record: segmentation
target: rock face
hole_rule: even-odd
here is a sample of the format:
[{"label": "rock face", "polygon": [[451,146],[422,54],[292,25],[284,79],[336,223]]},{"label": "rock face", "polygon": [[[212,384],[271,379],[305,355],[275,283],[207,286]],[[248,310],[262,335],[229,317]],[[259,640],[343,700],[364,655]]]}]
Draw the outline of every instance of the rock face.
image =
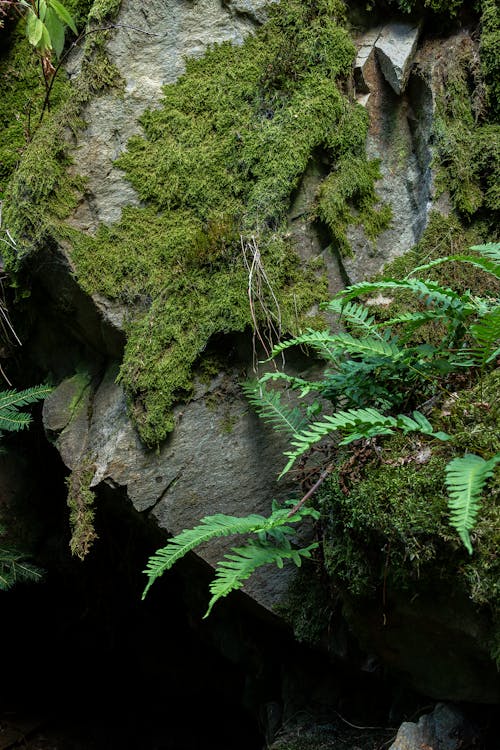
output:
[{"label": "rock face", "polygon": [[[107,335],[100,334],[106,369],[104,376],[94,374],[99,369],[88,362],[89,372],[64,378],[44,405],[44,425],[68,468],[75,471],[85,462],[94,465],[92,488],[102,483],[123,489],[136,510],[152,516],[163,530],[172,535],[197,523],[203,516],[219,512],[243,516],[251,512],[268,514],[273,498],[282,499],[298,492],[290,483],[276,483],[286,444],[256,418],[241,395],[238,381],[251,373],[248,356],[207,382],[197,382],[191,400],[175,409],[176,430],[156,452],[145,449],[128,415],[125,394],[116,381],[119,344],[127,321],[127,309],[96,294],[87,303],[104,321]],[[358,101],[367,108],[371,122],[367,145],[368,156],[379,161],[381,177],[376,188],[381,201],[392,206],[392,225],[373,240],[357,225],[347,231],[354,255],[338,259],[330,251],[324,228],[310,222],[322,176],[321,154],[314,154],[289,211],[289,231],[302,258],[324,258],[332,295],[345,285],[371,276],[418,241],[426,225],[433,198],[431,131],[435,104],[432,83],[432,57],[418,56],[420,27],[394,23],[372,29],[358,39],[355,85]],[[92,99],[81,116],[87,124],[72,153],[74,173],[85,177],[85,195],[68,222],[72,227],[93,235],[101,224],[110,226],[119,220],[124,207],[139,205],[137,194],[113,163],[123,152],[130,137],[141,132],[139,119],[146,109],[159,106],[162,86],[174,82],[185,69],[185,57],[201,56],[209,45],[223,41],[238,44],[266,18],[263,0],[200,0],[194,3],[177,0],[143,2],[124,0],[106,50],[121,79],[122,87]],[[244,590],[261,606],[270,610],[283,598],[288,576],[265,569],[252,578]],[[199,551],[202,558],[211,565],[221,557],[231,542],[218,542]],[[404,656],[393,666],[413,669],[414,682],[427,689],[417,664],[406,662]],[[79,59],[76,55],[69,65],[70,75],[78,73]],[[82,335],[91,339],[93,334],[82,315]],[[463,694],[462,699],[476,699],[473,695]]]},{"label": "rock face", "polygon": [[342,259],[345,273],[350,282],[355,283],[376,273],[384,264],[401,255],[419,240],[425,228],[432,203],[431,138],[434,104],[432,87],[428,83],[428,61],[422,59],[418,74],[414,71],[420,27],[409,24],[391,23],[384,26],[378,26],[362,34],[357,41],[358,51],[355,66],[355,83],[358,102],[367,108],[370,115],[370,127],[367,143],[367,152],[370,157],[379,161],[382,178],[377,185],[378,196],[393,209],[391,226],[374,240],[370,240],[360,227],[351,228],[349,237],[353,251],[353,257]]},{"label": "rock face", "polygon": [[[130,137],[140,132],[139,118],[144,111],[159,104],[162,86],[175,81],[184,70],[186,57],[201,56],[209,45],[226,41],[238,44],[255,28],[256,19],[263,19],[263,2],[231,3],[224,8],[218,0],[201,0],[194,3],[154,0],[145,4],[132,0],[123,0],[116,27],[107,46],[107,54],[123,81],[123,91],[116,91],[94,98],[82,114],[87,126],[73,155],[75,172],[86,176],[86,198],[72,218],[73,225],[80,230],[94,232],[100,222],[109,224],[119,220],[123,206],[138,204],[134,190],[113,163],[124,150]],[[77,59],[70,67],[70,71],[78,73]]]},{"label": "rock face", "polygon": [[396,94],[400,95],[405,90],[417,45],[420,30],[419,26],[405,23],[392,23],[383,27],[375,43],[375,48],[382,73]]},{"label": "rock face", "polygon": [[[53,439],[66,465],[75,471],[84,460],[90,459],[96,467],[91,487],[103,482],[111,486],[124,488],[136,510],[150,512],[160,527],[173,534],[194,525],[205,515],[221,513],[243,516],[252,512],[268,514],[272,498],[285,499],[294,490],[289,482],[276,483],[276,468],[283,464],[284,443],[251,412],[239,389],[237,372],[218,376],[207,385],[198,384],[194,397],[185,405],[177,407],[177,428],[159,451],[148,451],[141,442],[129,418],[123,389],[115,383],[117,370],[111,367],[96,388],[88,376],[80,375],[64,380],[45,401],[43,416],[46,430]],[[284,593],[287,585],[287,575],[261,575],[251,579],[245,591],[263,606],[271,609]],[[202,550],[201,555],[208,563],[215,564],[231,545],[224,540],[216,540]]]},{"label": "rock face", "polygon": [[435,708],[431,714],[426,714],[419,719],[418,723],[406,722],[401,725],[394,743],[390,746],[389,750],[420,750],[425,747],[434,748],[441,750],[458,750],[475,746],[477,741],[477,732],[474,728],[464,717],[457,707],[440,703]]}]

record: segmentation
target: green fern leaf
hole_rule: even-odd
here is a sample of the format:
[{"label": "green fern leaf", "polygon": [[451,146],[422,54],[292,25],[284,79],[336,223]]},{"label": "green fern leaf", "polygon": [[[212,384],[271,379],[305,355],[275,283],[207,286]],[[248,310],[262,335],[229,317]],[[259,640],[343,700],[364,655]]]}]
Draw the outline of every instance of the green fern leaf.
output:
[{"label": "green fern leaf", "polygon": [[435,282],[429,280],[425,281],[408,278],[403,280],[386,280],[375,282],[360,282],[345,289],[341,294],[347,300],[351,299],[363,294],[370,294],[378,291],[391,289],[396,290],[401,289],[413,292],[428,305],[434,305],[450,311],[454,311],[455,315],[474,311],[478,308],[470,294],[460,295],[449,288],[441,286]]},{"label": "green fern leaf", "polygon": [[267,390],[261,381],[258,382],[252,381],[242,384],[242,389],[245,395],[260,417],[266,422],[271,424],[276,431],[285,431],[294,435],[303,428],[308,421],[302,411],[297,407],[288,407],[284,405],[281,400],[281,392],[274,390]]},{"label": "green fern leaf", "polygon": [[345,301],[341,298],[335,297],[329,302],[321,305],[322,309],[336,313],[346,320],[352,325],[356,327],[371,333],[375,333],[374,324],[374,316],[370,315],[370,311],[368,307],[362,304]]},{"label": "green fern leaf", "polygon": [[19,551],[9,548],[0,547],[0,590],[7,590],[19,582],[38,582],[44,577],[44,571],[40,568],[26,561],[26,555]]},{"label": "green fern leaf", "polygon": [[143,572],[148,576],[149,580],[141,598],[144,599],[149,589],[155,580],[175,564],[180,559],[197,546],[214,538],[234,534],[250,533],[262,528],[266,521],[265,517],[257,515],[251,515],[244,518],[233,517],[222,514],[217,514],[202,518],[199,524],[194,528],[185,530],[169,540],[166,546],[158,550],[154,555],[149,558],[146,568]]},{"label": "green fern leaf", "polygon": [[494,262],[495,264],[500,265],[500,243],[491,242],[481,245],[476,245],[469,248],[479,253],[484,257]]},{"label": "green fern leaf", "polygon": [[149,589],[156,579],[169,569],[180,559],[197,546],[218,537],[253,533],[257,535],[273,534],[280,531],[286,536],[290,529],[288,525],[302,520],[305,516],[317,517],[317,512],[309,508],[302,508],[291,516],[288,508],[279,508],[274,510],[269,517],[254,514],[241,518],[223,514],[204,517],[196,527],[183,531],[168,541],[166,546],[158,550],[149,559],[146,568],[143,572],[150,578],[141,597],[144,599]]},{"label": "green fern leaf", "polygon": [[366,357],[386,357],[393,360],[403,357],[403,353],[399,348],[394,340],[381,337],[365,337],[359,338],[347,333],[332,334],[328,332],[309,331],[304,334],[288,341],[282,342],[274,347],[271,354],[271,359],[291,346],[300,345],[310,346],[326,359],[334,361],[340,357],[344,358],[346,353],[362,355]]},{"label": "green fern leaf", "polygon": [[[448,262],[455,262],[457,261],[469,264],[479,268],[489,273],[497,278],[500,278],[500,266],[498,265],[500,261],[496,261],[489,257],[477,257],[464,254],[460,255],[449,256],[433,260],[426,264],[417,267],[411,271],[409,275],[413,275]],[[476,246],[470,249],[478,249],[482,246]]]},{"label": "green fern leaf", "polygon": [[445,481],[449,496],[448,504],[450,511],[450,523],[456,530],[470,555],[473,551],[469,533],[474,526],[480,507],[480,496],[486,480],[492,476],[496,464],[500,462],[500,454],[496,454],[493,458],[487,461],[481,457],[474,454],[468,454],[462,457],[455,458],[448,463],[445,470],[446,474]]},{"label": "green fern leaf", "polygon": [[307,329],[306,332],[296,337],[281,342],[273,347],[271,355],[267,361],[271,360],[284,351],[295,346],[307,346],[313,349],[323,358],[329,360],[335,360],[339,353],[338,344],[335,336],[328,331],[317,331],[313,329]]},{"label": "green fern leaf", "polygon": [[31,419],[30,415],[23,412],[17,411],[22,407],[28,405],[45,398],[52,390],[49,386],[43,385],[34,387],[21,391],[0,391],[0,431],[17,431],[24,428],[30,423]]},{"label": "green fern leaf", "polygon": [[283,381],[293,389],[296,390],[300,390],[300,397],[302,398],[312,391],[320,391],[324,389],[324,383],[321,381],[309,381],[299,377],[292,376],[280,371],[278,372],[270,372],[266,373],[257,381],[262,384],[268,381]]},{"label": "green fern leaf", "polygon": [[438,439],[447,440],[449,436],[442,432],[434,432],[432,426],[423,414],[417,411],[413,412],[413,419],[401,414],[396,417],[385,415],[375,408],[362,408],[340,411],[331,416],[325,416],[322,421],[318,421],[313,423],[296,435],[291,444],[295,449],[284,453],[289,459],[279,478],[285,475],[293,465],[296,459],[325,437],[336,431],[343,431],[347,433],[340,441],[340,445],[346,445],[361,438],[367,438],[393,434],[395,429],[400,429],[405,433],[417,431]]},{"label": "green fern leaf", "polygon": [[279,568],[283,568],[285,560],[290,559],[300,568],[302,557],[310,558],[312,550],[318,547],[318,543],[314,543],[305,548],[298,550],[294,549],[289,546],[279,546],[265,544],[257,542],[253,542],[243,547],[233,548],[231,553],[226,554],[216,568],[216,575],[210,586],[211,598],[204,618],[208,617],[215,603],[220,599],[227,596],[230,592],[241,588],[246,580],[252,575],[257,568],[267,564],[276,563]]},{"label": "green fern leaf", "polygon": [[500,353],[500,305],[490,311],[480,318],[475,324],[470,327],[470,332],[478,344],[474,349],[476,362],[481,365],[486,364],[496,359]]}]

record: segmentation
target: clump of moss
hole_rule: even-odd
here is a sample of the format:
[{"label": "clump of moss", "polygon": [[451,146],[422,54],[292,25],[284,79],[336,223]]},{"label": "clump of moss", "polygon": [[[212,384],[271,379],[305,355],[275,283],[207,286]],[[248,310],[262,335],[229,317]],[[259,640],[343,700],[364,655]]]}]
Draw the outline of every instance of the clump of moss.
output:
[{"label": "clump of moss", "polygon": [[336,584],[351,595],[369,597],[380,594],[383,586],[386,591],[415,593],[434,590],[445,585],[489,610],[493,618],[498,618],[500,563],[497,552],[500,541],[500,503],[498,475],[484,490],[482,506],[473,535],[474,555],[470,557],[449,524],[444,469],[451,457],[471,451],[488,458],[500,449],[498,432],[500,372],[494,371],[480,379],[474,387],[463,390],[457,398],[452,398],[432,415],[432,424],[453,436],[450,443],[429,447],[421,439],[398,436],[385,441],[371,463],[366,463],[354,481],[350,481],[340,461],[338,474],[333,475],[322,496],[323,515],[326,525],[324,549],[326,570]]},{"label": "clump of moss", "polygon": [[[318,206],[328,206],[336,249],[347,249],[346,230],[349,221],[365,222],[373,235],[379,215],[373,208],[377,200],[373,185],[379,174],[376,165],[366,162],[364,147],[368,123],[365,112],[342,93],[340,84],[350,73],[355,49],[342,24],[344,5],[336,0],[285,0],[269,10],[269,22],[240,46],[225,44],[209,49],[202,59],[188,60],[186,72],[175,84],[165,87],[162,107],[142,116],[144,136],[132,138],[125,153],[118,161],[145,207],[125,209],[119,224],[100,228],[95,237],[68,232],[80,283],[90,292],[98,292],[133,306],[125,355],[120,377],[130,397],[131,409],[143,440],[150,445],[160,442],[173,427],[172,405],[191,390],[193,366],[215,334],[241,331],[253,324],[248,303],[248,245],[255,240],[261,264],[278,300],[283,330],[298,331],[301,316],[326,295],[325,280],[300,263],[287,235],[286,215],[293,192],[298,186],[313,153],[319,148],[328,154],[334,167]],[[346,167],[354,162],[358,168],[355,174]],[[334,218],[333,201],[339,209]]]},{"label": "clump of moss", "polygon": [[[82,188],[82,180],[68,174],[68,129],[73,132],[82,126],[80,110],[94,93],[117,82],[116,70],[109,63],[102,49],[106,31],[90,35],[85,43],[81,72],[76,83],[70,87],[61,70],[55,81],[51,98],[51,112],[46,111],[40,127],[38,123],[45,92],[41,75],[37,78],[35,68],[36,57],[30,51],[21,26],[13,36],[13,45],[5,58],[0,61],[0,71],[5,71],[0,86],[5,87],[6,97],[1,100],[0,111],[8,123],[7,131],[0,138],[0,175],[3,179],[0,190],[5,190],[3,223],[17,242],[17,251],[5,244],[3,251],[5,263],[12,275],[19,272],[24,259],[54,238],[62,219],[67,216],[75,205]],[[83,22],[89,5],[88,0],[76,1],[67,7]],[[100,24],[104,19],[105,9],[113,10],[117,4],[114,0],[99,3],[101,7],[98,16],[93,9],[89,16]],[[31,140],[26,140],[26,102],[31,101]],[[8,159],[5,155],[6,151],[12,154]]]},{"label": "clump of moss", "polygon": [[[45,97],[45,86],[39,58],[26,37],[25,20],[21,19],[5,39],[0,56],[0,199],[3,199],[8,179],[18,165],[27,146],[37,127]],[[88,15],[92,0],[66,0],[65,6],[72,15],[78,28],[82,28]],[[67,97],[69,90],[63,71],[59,71],[51,91],[50,106],[55,111]]]},{"label": "clump of moss", "polygon": [[437,100],[437,109],[434,127],[436,155],[436,161],[439,166],[436,182],[438,192],[448,190],[455,209],[466,222],[479,215],[489,220],[493,227],[497,222],[500,203],[499,185],[500,181],[500,125],[485,120],[485,98],[479,56],[471,39],[464,36],[455,52],[453,61],[443,75],[442,88]]},{"label": "clump of moss", "polygon": [[368,237],[373,240],[389,226],[392,215],[391,206],[385,205],[377,209],[375,205],[377,201],[374,185],[375,181],[381,178],[379,163],[375,161],[367,162],[365,158],[346,155],[337,162],[335,171],[330,174],[321,185],[318,204],[318,214],[328,227],[339,250],[344,254],[348,254],[350,249],[346,234],[349,225],[362,224]]},{"label": "clump of moss", "polygon": [[483,77],[486,82],[488,104],[492,119],[497,121],[500,116],[500,8],[496,0],[483,0],[482,5],[480,53]]},{"label": "clump of moss", "polygon": [[96,469],[90,456],[85,456],[78,467],[73,470],[66,481],[68,490],[67,503],[70,513],[69,519],[71,532],[70,548],[72,553],[83,560],[89,552],[97,536],[94,525],[95,509],[94,510],[95,494],[89,487]]}]

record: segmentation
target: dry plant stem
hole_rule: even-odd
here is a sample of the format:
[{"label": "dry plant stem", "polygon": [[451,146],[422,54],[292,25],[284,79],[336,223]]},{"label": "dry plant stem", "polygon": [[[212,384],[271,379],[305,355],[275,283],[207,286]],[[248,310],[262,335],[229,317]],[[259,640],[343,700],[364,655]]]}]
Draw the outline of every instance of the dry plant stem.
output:
[{"label": "dry plant stem", "polygon": [[[259,249],[254,237],[245,242],[241,236],[242,255],[248,272],[248,286],[247,290],[252,321],[253,335],[254,371],[257,370],[257,359],[255,342],[257,337],[263,349],[267,358],[269,358],[273,347],[273,340],[279,341],[281,336],[281,313],[279,304],[263,265]],[[265,339],[259,325],[255,309],[255,301],[257,301],[263,313],[268,331],[268,335]],[[276,309],[274,313],[269,310],[264,297],[264,287],[266,287],[270,295]],[[248,256],[252,257],[250,261]]]},{"label": "dry plant stem", "polygon": [[290,517],[296,513],[314,493],[318,489],[333,470],[334,468],[334,463],[331,463],[324,469],[319,478],[311,488],[307,492],[297,504],[292,508],[287,517]]}]

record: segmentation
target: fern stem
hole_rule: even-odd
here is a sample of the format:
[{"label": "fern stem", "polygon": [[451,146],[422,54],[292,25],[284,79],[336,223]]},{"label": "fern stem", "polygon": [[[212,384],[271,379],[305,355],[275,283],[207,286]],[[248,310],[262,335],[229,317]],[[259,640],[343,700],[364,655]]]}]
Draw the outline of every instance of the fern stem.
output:
[{"label": "fern stem", "polygon": [[321,485],[333,470],[334,466],[333,462],[326,467],[326,468],[321,474],[319,478],[316,482],[308,491],[296,505],[292,508],[287,517],[290,517],[299,511],[300,509],[305,503],[316,491]]}]

